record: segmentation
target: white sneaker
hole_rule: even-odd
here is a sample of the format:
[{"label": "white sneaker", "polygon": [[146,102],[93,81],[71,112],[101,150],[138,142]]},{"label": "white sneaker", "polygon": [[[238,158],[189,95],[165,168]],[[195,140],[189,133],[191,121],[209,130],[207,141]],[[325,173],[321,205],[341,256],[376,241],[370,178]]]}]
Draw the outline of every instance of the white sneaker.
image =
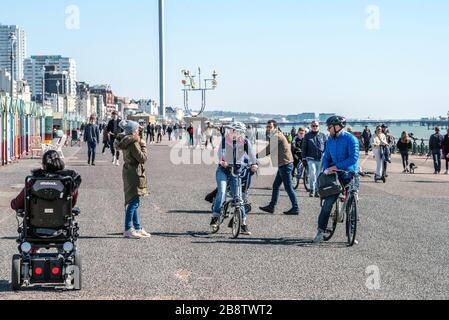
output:
[{"label": "white sneaker", "polygon": [[112,159],[112,163],[115,164],[116,160],[115,155]]},{"label": "white sneaker", "polygon": [[140,239],[143,237],[138,233],[135,231],[137,230],[131,229],[127,231],[125,231],[124,236],[125,238],[132,239]]},{"label": "white sneaker", "polygon": [[150,234],[143,229],[139,230],[135,232],[140,235],[143,238],[150,238],[151,236],[151,234]]},{"label": "white sneaker", "polygon": [[116,166],[120,166],[120,163],[118,159],[117,159],[115,163]]}]

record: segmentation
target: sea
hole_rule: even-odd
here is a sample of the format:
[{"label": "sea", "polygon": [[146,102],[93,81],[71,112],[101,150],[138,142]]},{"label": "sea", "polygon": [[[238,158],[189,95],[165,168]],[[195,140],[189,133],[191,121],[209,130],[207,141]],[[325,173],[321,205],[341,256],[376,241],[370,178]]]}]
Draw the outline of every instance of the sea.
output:
[{"label": "sea", "polygon": [[[434,132],[434,129],[429,130],[426,126],[411,126],[405,125],[401,126],[399,125],[397,126],[393,126],[389,127],[390,132],[395,138],[400,138],[403,132],[406,131],[408,134],[413,133],[414,137],[420,140],[423,139],[427,141]],[[364,128],[365,127],[359,126],[352,127],[354,132],[363,132]],[[290,132],[293,126],[282,126],[281,129],[284,132]],[[375,127],[369,127],[372,133],[376,132],[375,131]],[[326,128],[322,125],[321,129],[326,131]],[[442,130],[442,134],[446,134],[446,130]],[[295,128],[298,129],[298,127]]]}]

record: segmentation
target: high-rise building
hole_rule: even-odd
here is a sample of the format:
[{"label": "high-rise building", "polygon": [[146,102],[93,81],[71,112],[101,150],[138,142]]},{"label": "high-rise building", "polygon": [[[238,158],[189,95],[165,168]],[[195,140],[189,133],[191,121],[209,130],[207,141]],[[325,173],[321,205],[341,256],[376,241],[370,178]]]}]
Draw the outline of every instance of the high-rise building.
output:
[{"label": "high-rise building", "polygon": [[13,52],[14,61],[13,66],[14,70],[13,71],[14,80],[19,81],[24,79],[24,61],[27,54],[27,50],[26,35],[25,31],[19,27],[15,25],[4,25],[0,24],[0,69],[6,70],[7,72],[11,74],[11,53],[12,45],[10,37],[13,33],[16,39]]},{"label": "high-rise building", "polygon": [[[76,98],[76,81],[77,73],[75,60],[72,58],[63,57],[59,55],[53,56],[32,56],[29,58],[25,59],[25,79],[28,83],[31,89],[32,95],[35,100],[42,96],[44,81],[44,72],[46,80],[45,83],[46,93],[56,93],[54,92],[49,92],[47,87],[55,89],[54,85],[58,80],[51,78],[51,75],[58,75],[61,77],[60,82],[64,80],[63,74],[66,74],[66,82],[59,84],[66,86],[67,90],[66,94],[72,98]],[[47,84],[47,80],[51,81]],[[51,89],[49,90],[56,91]]]}]

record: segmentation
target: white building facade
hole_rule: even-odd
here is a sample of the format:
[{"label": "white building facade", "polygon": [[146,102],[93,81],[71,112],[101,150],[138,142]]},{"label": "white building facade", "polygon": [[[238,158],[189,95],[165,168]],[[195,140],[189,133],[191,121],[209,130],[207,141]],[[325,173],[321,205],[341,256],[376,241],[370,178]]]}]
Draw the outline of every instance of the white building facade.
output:
[{"label": "white building facade", "polygon": [[35,97],[42,94],[43,90],[44,68],[46,66],[56,66],[56,72],[67,74],[68,88],[67,92],[69,97],[76,98],[76,87],[77,69],[75,60],[72,58],[63,57],[59,55],[54,56],[33,56],[30,58],[25,59],[24,66],[25,64],[25,79],[30,87],[33,97]]},{"label": "white building facade", "polygon": [[18,81],[24,79],[24,61],[27,54],[27,47],[26,34],[24,30],[19,27],[15,25],[4,25],[0,24],[0,69],[6,70],[9,73],[11,73],[11,48],[12,50],[10,35],[14,34],[16,39],[13,52],[14,60],[13,68],[14,68],[13,72],[14,80]]}]

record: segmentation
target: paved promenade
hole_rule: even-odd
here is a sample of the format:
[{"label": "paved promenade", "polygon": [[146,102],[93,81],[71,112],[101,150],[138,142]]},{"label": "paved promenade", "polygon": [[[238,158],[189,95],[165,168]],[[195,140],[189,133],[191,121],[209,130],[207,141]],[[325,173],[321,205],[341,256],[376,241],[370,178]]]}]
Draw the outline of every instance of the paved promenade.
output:
[{"label": "paved promenade", "polygon": [[[66,292],[59,290],[30,288],[18,293],[9,291],[11,256],[16,253],[16,219],[9,207],[9,200],[19,192],[29,171],[38,166],[39,160],[28,160],[0,169],[0,299],[414,299],[449,299],[449,239],[448,234],[449,176],[433,176],[430,160],[425,164],[425,158],[413,158],[419,168],[416,175],[403,175],[398,157],[394,159],[388,184],[376,184],[370,179],[363,179],[360,200],[360,214],[359,245],[352,248],[345,247],[344,229],[340,225],[332,242],[317,246],[310,244],[315,234],[320,203],[301,190],[298,194],[301,205],[301,216],[289,217],[279,214],[285,209],[290,209],[288,199],[284,192],[277,215],[262,214],[257,207],[268,204],[273,176],[260,176],[255,179],[250,198],[255,209],[249,221],[253,235],[234,240],[230,239],[230,231],[225,228],[217,235],[209,235],[210,205],[204,201],[204,196],[214,188],[214,165],[173,165],[170,160],[170,147],[165,145],[150,146],[150,161],[147,165],[152,194],[143,200],[141,214],[144,226],[154,236],[150,239],[128,240],[122,237],[124,219],[121,168],[111,166],[111,155],[99,156],[96,167],[87,166],[86,149],[67,149],[68,166],[81,173],[83,180],[79,202],[82,213],[78,220],[81,226],[81,237],[78,244],[83,256],[83,274],[84,290],[80,292]],[[370,270],[380,270],[380,288],[375,290],[366,285]],[[374,167],[373,158],[362,161],[365,170],[372,171]]]}]

